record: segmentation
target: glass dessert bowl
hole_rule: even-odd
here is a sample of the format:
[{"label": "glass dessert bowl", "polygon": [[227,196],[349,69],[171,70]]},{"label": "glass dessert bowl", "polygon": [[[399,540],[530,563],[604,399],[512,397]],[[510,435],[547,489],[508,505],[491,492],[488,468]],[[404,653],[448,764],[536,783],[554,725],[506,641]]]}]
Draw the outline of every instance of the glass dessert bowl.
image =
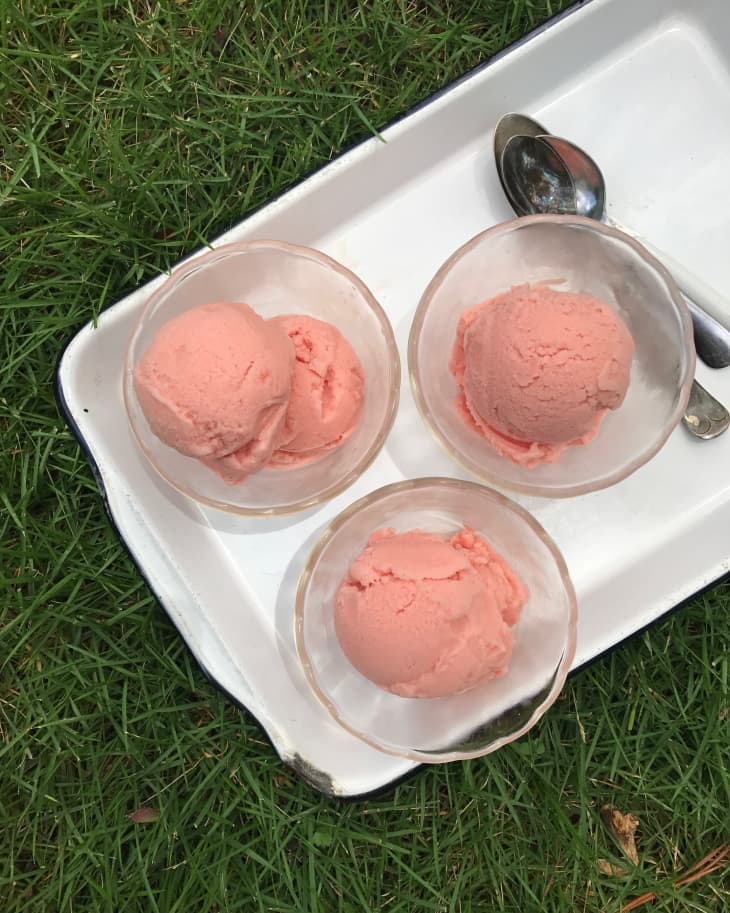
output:
[{"label": "glass dessert bowl", "polygon": [[[502,488],[545,497],[571,497],[607,487],[629,476],[658,452],[679,422],[686,407],[694,375],[695,357],[690,315],[675,284],[665,269],[634,240],[614,229],[581,217],[540,215],[509,221],[486,230],[462,246],[441,266],[422,296],[412,325],[408,348],[408,365],[413,395],[427,426],[447,452],[476,477]],[[609,305],[630,332],[635,345],[626,395],[621,405],[603,416],[594,440],[564,448],[557,461],[524,466],[499,453],[456,408],[459,389],[449,365],[460,319],[464,311],[513,288],[526,285],[551,288],[558,292],[585,293]],[[514,345],[506,326],[495,331],[495,344]]]},{"label": "glass dessert bowl", "polygon": [[[432,763],[476,757],[490,753],[527,732],[556,699],[564,683],[574,655],[576,638],[576,597],[564,559],[550,537],[531,515],[502,495],[476,483],[436,478],[406,481],[381,488],[348,507],[326,528],[312,552],[300,578],[295,607],[295,638],[299,658],[311,689],[339,725],[379,750],[413,760]],[[528,590],[528,597],[512,630],[514,646],[505,675],[485,681],[461,693],[435,698],[401,697],[371,682],[350,663],[340,644],[335,627],[335,601],[340,583],[375,531],[392,527],[397,533],[418,530],[449,538],[466,527],[475,531],[507,562]]]},{"label": "glass dessert bowl", "polygon": [[[275,515],[299,511],[326,501],[346,488],[365,471],[380,451],[396,416],[400,378],[400,365],[392,330],[384,311],[361,280],[342,265],[316,250],[279,241],[261,240],[225,245],[184,262],[152,295],[133,332],[127,352],[123,380],[123,394],[130,427],[149,463],[174,488],[202,504],[240,515]],[[335,326],[356,353],[364,372],[364,401],[356,428],[345,441],[311,462],[280,468],[265,467],[233,485],[196,458],[184,455],[154,434],[142,409],[134,383],[134,370],[164,324],[201,306],[218,302],[246,303],[264,320],[283,315],[303,315]]]}]

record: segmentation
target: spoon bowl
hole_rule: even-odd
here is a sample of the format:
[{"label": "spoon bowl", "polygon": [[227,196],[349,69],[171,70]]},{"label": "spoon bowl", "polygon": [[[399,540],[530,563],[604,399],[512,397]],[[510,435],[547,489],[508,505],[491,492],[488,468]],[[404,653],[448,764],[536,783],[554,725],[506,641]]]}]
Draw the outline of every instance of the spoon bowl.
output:
[{"label": "spoon bowl", "polygon": [[579,147],[563,138],[546,135],[541,135],[537,141],[544,143],[555,153],[575,188],[575,207],[577,214],[594,219],[609,222],[605,215],[606,199],[606,187],[602,172],[592,157]]},{"label": "spoon bowl", "polygon": [[502,157],[502,171],[513,209],[521,216],[536,214],[577,215],[591,216],[584,212],[579,212],[578,201],[578,189],[570,172],[561,158],[543,138],[538,136],[513,136],[505,146]]},{"label": "spoon bowl", "polygon": [[508,113],[501,117],[495,129],[493,141],[495,161],[499,172],[504,150],[512,137],[520,135],[533,136],[546,135],[550,132],[531,117],[517,113]]},{"label": "spoon bowl", "polygon": [[519,135],[532,136],[544,135],[549,133],[543,126],[533,119],[525,115],[517,113],[509,113],[501,117],[495,129],[493,140],[494,156],[498,175],[504,191],[512,207],[516,212],[515,202],[511,197],[511,191],[503,176],[503,169],[502,164],[504,152],[507,145],[512,138]]}]

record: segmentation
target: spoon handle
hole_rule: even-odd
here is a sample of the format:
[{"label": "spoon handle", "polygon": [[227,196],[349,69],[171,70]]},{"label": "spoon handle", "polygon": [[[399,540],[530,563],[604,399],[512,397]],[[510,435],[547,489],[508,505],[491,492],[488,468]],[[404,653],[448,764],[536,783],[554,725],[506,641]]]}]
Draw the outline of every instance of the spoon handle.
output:
[{"label": "spoon handle", "polygon": [[686,428],[695,436],[704,440],[712,439],[724,433],[730,425],[730,412],[695,380],[692,386],[689,401],[683,419]]},{"label": "spoon handle", "polygon": [[730,332],[707,312],[698,302],[697,296],[692,293],[689,286],[681,280],[674,270],[671,270],[681,289],[691,315],[694,331],[695,345],[698,356],[709,366],[713,368],[722,368],[730,365]]},{"label": "spoon handle", "polygon": [[635,238],[668,269],[680,288],[691,315],[693,324],[696,350],[699,357],[710,367],[719,368],[730,366],[730,331],[715,316],[721,316],[725,320],[730,319],[730,309],[726,306],[723,312],[723,297],[703,281],[664,253],[659,251],[644,239],[614,220],[606,218],[606,223]]}]

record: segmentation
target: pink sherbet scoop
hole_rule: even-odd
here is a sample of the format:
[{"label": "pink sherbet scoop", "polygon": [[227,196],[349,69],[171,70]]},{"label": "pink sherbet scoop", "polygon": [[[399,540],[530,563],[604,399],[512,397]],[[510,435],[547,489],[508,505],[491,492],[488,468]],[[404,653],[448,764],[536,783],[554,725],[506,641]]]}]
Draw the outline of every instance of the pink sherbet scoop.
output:
[{"label": "pink sherbet scoop", "polygon": [[240,481],[265,465],[279,441],[289,400],[294,357],[293,347],[286,333],[275,323],[264,320],[245,304],[221,302],[202,305],[181,314],[162,326],[134,370],[134,386],[139,403],[152,430],[160,439],[186,456],[199,458],[230,482]]},{"label": "pink sherbet scoop", "polygon": [[511,626],[516,623],[528,592],[504,559],[471,530],[465,529],[449,540],[419,530],[397,534],[389,528],[373,533],[362,553],[354,560],[336,594],[335,629],[343,651],[355,668],[379,686],[403,697],[435,698],[459,693],[506,672],[513,648]]},{"label": "pink sherbet scoop", "polygon": [[456,405],[466,420],[501,454],[527,467],[557,460],[566,447],[589,442],[596,436],[605,413],[622,405],[629,383],[635,341],[614,307],[586,293],[564,292],[540,285],[521,285],[465,311],[461,316],[449,367],[461,391]]}]

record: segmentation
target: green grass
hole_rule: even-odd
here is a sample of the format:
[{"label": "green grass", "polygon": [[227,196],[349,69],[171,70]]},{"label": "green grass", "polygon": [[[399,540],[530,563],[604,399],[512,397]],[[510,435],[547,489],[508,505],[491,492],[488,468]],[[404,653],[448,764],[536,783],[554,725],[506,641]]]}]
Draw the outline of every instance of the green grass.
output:
[{"label": "green grass", "polygon": [[[75,328],[132,289],[338,153],[565,5],[544,0],[259,2],[225,3],[220,0],[8,0],[0,5],[0,88],[0,235],[3,293],[0,299],[0,643],[0,899],[3,911],[237,911],[438,913],[442,911],[618,911],[622,901],[656,888],[659,911],[723,911],[730,905],[727,869],[674,892],[665,890],[678,873],[730,838],[728,759],[729,590],[720,586],[573,678],[561,698],[530,736],[484,760],[425,769],[383,796],[345,804],[324,799],[282,765],[255,723],[206,682],[109,527],[90,469],[57,411],[51,386],[58,352]],[[600,823],[599,809],[607,801],[640,818],[640,865],[626,876],[601,874],[598,858],[620,865],[621,857]],[[159,809],[159,820],[137,825],[126,816],[143,805]]]}]

